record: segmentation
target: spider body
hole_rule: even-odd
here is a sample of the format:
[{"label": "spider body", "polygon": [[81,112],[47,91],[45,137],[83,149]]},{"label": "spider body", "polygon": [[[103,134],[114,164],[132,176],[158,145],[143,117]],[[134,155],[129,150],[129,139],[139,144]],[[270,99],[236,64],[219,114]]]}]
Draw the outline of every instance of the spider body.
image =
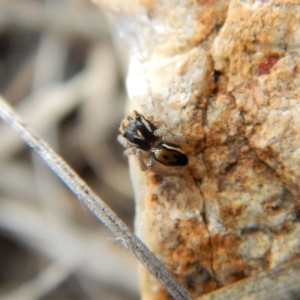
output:
[{"label": "spider body", "polygon": [[188,164],[188,158],[186,154],[176,145],[171,143],[159,142],[155,147],[150,150],[151,153],[153,158],[160,163],[167,166],[184,166]]},{"label": "spider body", "polygon": [[[120,126],[119,130],[120,134],[118,138],[119,142],[126,148],[125,154],[129,155],[132,154],[138,155],[143,171],[153,165],[152,160],[166,166],[175,167],[184,166],[188,164],[188,156],[176,145],[163,140],[167,138],[165,134],[170,130],[156,127],[152,122],[148,120],[141,114],[136,111],[134,111],[125,117]],[[150,159],[146,164],[144,161],[146,156],[150,157]],[[171,138],[168,135],[168,140]]]},{"label": "spider body", "polygon": [[152,144],[159,138],[155,134],[156,126],[149,121],[142,115],[137,112],[138,111],[134,111],[125,117],[120,126],[119,131],[124,138],[131,144],[136,147],[146,151],[151,149]]}]

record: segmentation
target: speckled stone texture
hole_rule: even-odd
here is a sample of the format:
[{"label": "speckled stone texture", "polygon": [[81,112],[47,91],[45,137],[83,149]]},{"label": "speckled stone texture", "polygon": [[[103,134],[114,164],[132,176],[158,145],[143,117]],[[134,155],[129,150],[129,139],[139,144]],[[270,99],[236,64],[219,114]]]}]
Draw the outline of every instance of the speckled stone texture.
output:
[{"label": "speckled stone texture", "polygon": [[[172,132],[175,142],[186,152],[190,161],[188,167],[174,168],[154,165],[152,169],[141,172],[136,157],[131,157],[131,175],[136,195],[137,208],[136,231],[138,235],[195,297],[211,291],[262,271],[268,271],[300,256],[300,166],[300,1],[217,0],[205,1],[170,0],[150,1],[112,1],[96,0],[109,12],[131,47],[131,59],[127,83],[130,100],[129,110],[135,109],[160,126],[178,124]],[[155,279],[142,269],[141,274],[141,297],[146,300],[161,300],[170,298]]]}]

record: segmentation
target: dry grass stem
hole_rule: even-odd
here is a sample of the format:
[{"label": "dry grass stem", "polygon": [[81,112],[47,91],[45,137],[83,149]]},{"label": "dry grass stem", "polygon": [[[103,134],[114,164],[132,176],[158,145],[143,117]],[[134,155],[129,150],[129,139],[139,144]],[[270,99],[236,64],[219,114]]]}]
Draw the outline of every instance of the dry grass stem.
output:
[{"label": "dry grass stem", "polygon": [[23,139],[44,161],[61,179],[87,208],[112,232],[123,245],[127,249],[134,254],[139,261],[147,268],[147,270],[157,278],[175,299],[180,299],[185,300],[192,299],[187,292],[173,277],[165,267],[150,251],[137,237],[132,234],[128,228],[112,211],[77,175],[44,141],[29,129],[27,125],[23,122],[9,106],[2,97],[0,100],[0,115],[2,119],[19,133]]}]

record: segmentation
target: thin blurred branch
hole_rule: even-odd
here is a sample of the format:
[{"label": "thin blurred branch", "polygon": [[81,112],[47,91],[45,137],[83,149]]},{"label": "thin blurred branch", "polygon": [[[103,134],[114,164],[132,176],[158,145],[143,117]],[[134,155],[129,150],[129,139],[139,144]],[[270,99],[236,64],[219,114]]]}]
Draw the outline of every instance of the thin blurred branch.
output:
[{"label": "thin blurred branch", "polygon": [[[33,93],[21,101],[21,103],[18,107],[19,111],[24,115],[26,119],[31,120],[32,124],[42,132],[48,129],[52,124],[61,119],[64,115],[81,102],[89,95],[93,93],[93,91],[98,84],[97,80],[98,70],[98,66],[91,65],[91,67],[85,69],[68,81],[50,85]],[[22,144],[16,135],[8,134],[7,135],[8,129],[2,125],[0,128],[0,134],[2,138],[2,146],[0,150],[0,158],[4,159],[10,156],[17,151]]]},{"label": "thin blurred branch", "polygon": [[[68,38],[72,37],[80,36],[91,39],[108,38],[106,23],[99,16],[99,10],[90,5],[89,8],[76,6],[68,7],[67,9],[62,9],[62,5],[68,5],[66,4],[57,4],[54,0],[52,5],[44,5],[40,2],[36,1],[20,0],[0,0],[0,26],[5,24],[18,25],[33,30],[44,30],[51,31],[57,35],[63,36]],[[66,10],[69,12],[66,14]]]},{"label": "thin blurred branch", "polygon": [[[83,278],[90,278],[103,284],[115,288],[120,287],[126,291],[135,291],[135,284],[137,279],[133,270],[135,267],[134,260],[129,259],[128,253],[124,251],[120,251],[115,245],[114,239],[110,239],[107,231],[102,226],[95,230],[81,228],[79,224],[70,226],[69,221],[65,216],[64,212],[51,211],[46,214],[42,213],[37,207],[34,208],[23,201],[2,197],[0,204],[0,228],[11,235],[18,238],[27,249],[31,249],[35,253],[39,253],[54,264],[66,270],[69,275],[76,273],[82,274]],[[21,289],[28,284],[26,282]],[[130,271],[131,276],[127,276]],[[14,295],[15,291],[10,292]],[[118,272],[114,272],[117,268]]]},{"label": "thin blurred branch", "polygon": [[150,251],[136,236],[132,234],[128,228],[111,210],[86,184],[45,142],[29,129],[27,125],[22,121],[10,107],[3,98],[0,98],[0,114],[1,118],[19,133],[23,139],[45,162],[61,179],[72,191],[83,204],[107,227],[111,230],[111,231],[123,245],[127,249],[133,253],[136,257],[147,269],[152,274],[153,274],[175,299],[192,299],[188,293],[174,278],[165,267],[162,262],[153,255]]},{"label": "thin blurred branch", "polygon": [[[63,155],[83,178],[100,194],[107,198],[110,206],[114,208],[127,224],[131,225],[134,212],[131,187],[125,160],[116,140],[117,128],[123,112],[125,94],[122,84],[124,73],[121,63],[125,58],[124,43],[118,53],[114,48],[115,38],[110,36],[110,28],[101,12],[90,0],[14,0],[0,0],[0,93],[14,105],[19,113]],[[138,299],[137,262],[134,257],[115,244],[115,239],[101,226],[95,220],[61,183],[35,153],[29,154],[19,135],[5,124],[0,122],[1,145],[0,150],[0,254],[1,258],[0,277],[0,298],[17,299],[69,299],[73,297],[81,299],[98,299],[127,300]]]},{"label": "thin blurred branch", "polygon": [[40,272],[38,276],[32,280],[27,282],[23,285],[8,294],[1,297],[2,300],[20,300],[18,299],[27,300],[38,299],[45,295],[55,287],[69,276],[69,271],[66,267],[62,268],[54,264],[48,266],[44,271]]}]

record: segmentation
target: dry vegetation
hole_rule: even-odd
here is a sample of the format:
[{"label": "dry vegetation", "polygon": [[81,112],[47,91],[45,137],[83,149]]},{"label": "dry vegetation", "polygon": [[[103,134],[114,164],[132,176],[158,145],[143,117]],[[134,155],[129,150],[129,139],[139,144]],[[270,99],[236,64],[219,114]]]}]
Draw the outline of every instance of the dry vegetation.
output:
[{"label": "dry vegetation", "polygon": [[[126,52],[123,46],[116,50],[115,41],[110,37],[109,30],[99,9],[87,0],[51,0],[47,1],[21,0],[0,0],[0,80],[1,94],[16,108],[19,113],[39,134],[45,138],[128,225],[132,228],[134,208],[126,161],[116,140],[118,126],[123,114],[124,93],[123,84],[124,64]],[[138,299],[136,260],[117,243],[114,238],[95,218],[91,213],[76,201],[75,197],[44,164],[38,156],[28,149],[17,134],[5,124],[1,123],[0,130],[1,141],[0,156],[0,299]]]}]

